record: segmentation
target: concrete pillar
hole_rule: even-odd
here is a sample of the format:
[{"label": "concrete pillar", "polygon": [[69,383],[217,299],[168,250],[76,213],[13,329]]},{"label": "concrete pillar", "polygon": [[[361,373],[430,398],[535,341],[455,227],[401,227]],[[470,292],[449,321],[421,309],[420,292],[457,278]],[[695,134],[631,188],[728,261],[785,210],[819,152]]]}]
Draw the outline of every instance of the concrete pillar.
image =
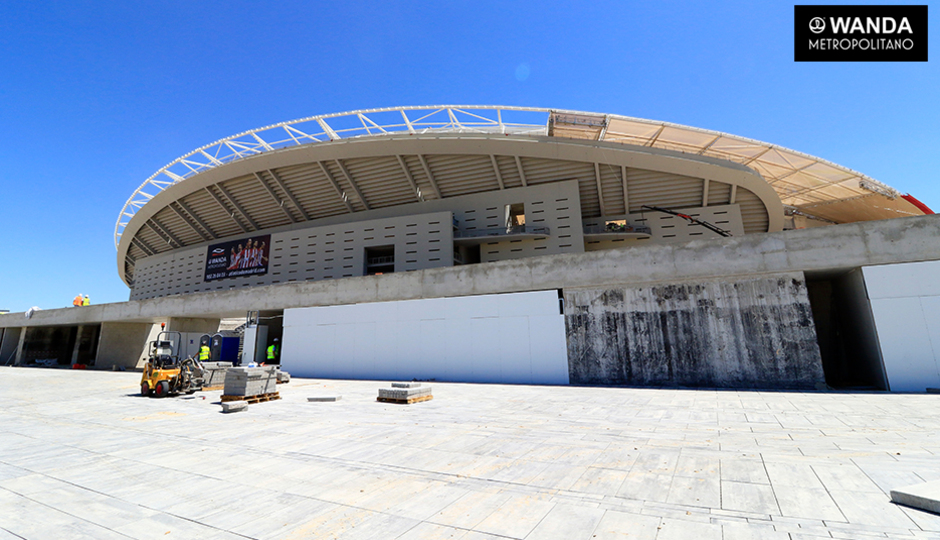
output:
[{"label": "concrete pillar", "polygon": [[95,365],[97,369],[109,369],[113,366],[123,367],[127,369],[137,369],[146,360],[150,341],[155,340],[160,330],[159,324],[147,323],[124,323],[102,322]]},{"label": "concrete pillar", "polygon": [[75,343],[73,348],[70,362],[73,366],[77,363],[83,329],[84,327],[83,325],[79,325],[77,328],[76,338]]},{"label": "concrete pillar", "polygon": [[29,328],[27,327],[23,327],[20,332],[16,353],[15,365],[20,366],[23,360],[24,347],[26,340],[26,336],[28,332]]}]

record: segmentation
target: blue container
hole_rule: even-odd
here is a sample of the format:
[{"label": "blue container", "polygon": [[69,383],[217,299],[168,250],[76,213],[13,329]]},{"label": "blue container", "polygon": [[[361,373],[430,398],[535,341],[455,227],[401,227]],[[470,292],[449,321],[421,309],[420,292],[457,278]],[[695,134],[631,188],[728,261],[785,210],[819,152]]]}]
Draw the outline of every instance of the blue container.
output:
[{"label": "blue container", "polygon": [[231,362],[233,366],[238,366],[240,363],[239,349],[240,343],[240,337],[218,333],[212,336],[210,347],[210,360],[214,362]]}]

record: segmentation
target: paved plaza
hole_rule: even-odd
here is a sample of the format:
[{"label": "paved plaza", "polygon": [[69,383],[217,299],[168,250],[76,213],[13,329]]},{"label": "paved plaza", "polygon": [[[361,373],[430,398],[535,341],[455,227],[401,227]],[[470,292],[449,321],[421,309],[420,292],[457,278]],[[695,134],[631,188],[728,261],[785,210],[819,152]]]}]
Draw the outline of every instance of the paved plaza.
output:
[{"label": "paved plaza", "polygon": [[[147,538],[176,539],[314,538],[375,539],[725,539],[940,539],[940,516],[891,504],[889,490],[940,478],[940,395],[909,394],[520,386],[432,383],[434,400],[412,405],[379,404],[375,398],[383,382],[297,379],[279,387],[283,400],[253,405],[244,412],[221,414],[218,391],[167,399],[140,398],[138,373],[0,368],[0,539]],[[310,403],[307,397],[340,394],[340,401]]]}]

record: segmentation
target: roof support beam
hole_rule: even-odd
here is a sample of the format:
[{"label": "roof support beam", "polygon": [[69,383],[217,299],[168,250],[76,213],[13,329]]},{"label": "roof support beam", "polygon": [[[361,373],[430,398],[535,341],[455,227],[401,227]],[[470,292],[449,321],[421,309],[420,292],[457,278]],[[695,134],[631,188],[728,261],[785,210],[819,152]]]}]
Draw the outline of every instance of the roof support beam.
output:
[{"label": "roof support beam", "polygon": [[338,135],[332,128],[332,127],[327,124],[325,120],[321,118],[316,119],[317,122],[331,140],[337,140],[341,138]]},{"label": "roof support beam", "polygon": [[605,205],[601,179],[600,168],[599,163],[595,162],[594,167],[595,177],[597,190],[601,215],[607,215]]},{"label": "roof support beam", "polygon": [[213,191],[207,186],[205,190],[215,201],[223,211],[227,214],[229,214],[231,218],[238,226],[243,232],[249,232],[247,228],[235,217],[235,212],[230,211],[225,205],[220,197]]},{"label": "roof support beam", "polygon": [[354,209],[348,200],[347,194],[343,191],[341,187],[333,177],[329,170],[326,166],[324,162],[318,162],[318,164],[325,176],[342,200],[349,212],[353,214]]},{"label": "roof support beam", "polygon": [[621,166],[621,177],[623,193],[623,201],[625,210],[625,214],[629,214],[629,197],[628,193],[627,170],[627,166]]},{"label": "roof support beam", "polygon": [[258,172],[254,172],[253,174],[259,182],[269,194],[275,203],[285,215],[291,223],[297,223],[287,208],[285,208],[283,200],[279,198],[275,192]]},{"label": "roof support beam", "polygon": [[704,155],[712,145],[718,141],[722,136],[723,135],[718,135],[702,148],[698,153],[700,155]]},{"label": "roof support beam", "polygon": [[208,236],[207,240],[211,240],[219,237],[198,215],[181,200],[178,200],[174,202],[187,214],[191,217],[194,222],[204,229]]},{"label": "roof support beam", "polygon": [[175,236],[171,234],[167,228],[157,221],[155,217],[153,217],[145,223],[159,235],[165,237],[170,245],[176,244],[176,247],[182,247],[183,243],[178,240]]},{"label": "roof support beam", "polygon": [[245,219],[254,230],[262,229],[250,216],[247,212],[234,198],[221,184],[216,184],[215,187],[231,204],[234,209]]},{"label": "roof support beam", "polygon": [[370,206],[368,202],[357,185],[348,169],[341,159],[334,160],[351,186],[366,210],[371,210]]},{"label": "roof support beam", "polygon": [[146,242],[136,236],[132,239],[132,243],[136,244],[147,256],[152,256],[155,252]]},{"label": "roof support beam", "polygon": [[729,204],[735,204],[736,200],[737,185],[736,184],[732,184],[731,188],[731,192],[729,200]]},{"label": "roof support beam", "polygon": [[490,158],[499,186],[500,190],[505,189],[504,181],[495,156],[491,154]]},{"label": "roof support beam", "polygon": [[759,158],[772,149],[773,148],[769,147],[764,149],[760,152],[754,156],[748,159],[741,164],[745,165],[748,165]]},{"label": "roof support beam", "polygon": [[185,224],[190,227],[192,231],[196,233],[199,237],[206,241],[213,239],[205,233],[199,228],[194,225],[190,219],[180,210],[173,205],[173,203],[171,203],[167,206],[180,217]]},{"label": "roof support beam", "polygon": [[294,206],[301,214],[306,221],[310,221],[312,218],[306,211],[299,201],[288,188],[282,180],[273,169],[268,169],[267,172],[272,178],[276,184],[288,198]]},{"label": "roof support beam", "polygon": [[425,173],[429,180],[435,192],[437,199],[442,199],[441,192],[435,179],[430,169],[426,159],[424,155],[418,153],[418,157],[421,164]]},{"label": "roof support beam", "polygon": [[652,147],[655,143],[661,134],[664,130],[666,126],[662,125],[649,140],[646,144],[646,146],[648,146]]},{"label": "roof support beam", "polygon": [[709,194],[710,182],[706,177],[703,184],[703,192],[702,207],[708,207]]},{"label": "roof support beam", "polygon": [[527,187],[527,181],[521,160],[520,156],[516,155],[515,160],[520,177],[523,187]]},{"label": "roof support beam", "polygon": [[[423,202],[424,200],[419,187],[417,185],[405,161],[401,155],[395,155],[403,172],[416,197],[419,202]],[[403,116],[405,111],[402,111]]]},{"label": "roof support beam", "polygon": [[598,141],[603,141],[606,135],[610,120],[610,115],[605,115],[604,120],[604,125],[602,129],[598,135]]}]

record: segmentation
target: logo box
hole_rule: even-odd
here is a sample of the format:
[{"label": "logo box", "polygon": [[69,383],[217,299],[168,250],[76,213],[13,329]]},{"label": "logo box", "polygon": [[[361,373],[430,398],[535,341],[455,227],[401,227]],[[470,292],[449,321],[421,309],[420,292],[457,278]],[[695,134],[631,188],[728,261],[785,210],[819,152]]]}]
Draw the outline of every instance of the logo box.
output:
[{"label": "logo box", "polygon": [[851,5],[795,5],[794,10],[794,60],[801,62],[928,62],[928,5],[896,5],[892,6],[876,5],[859,6]]}]

